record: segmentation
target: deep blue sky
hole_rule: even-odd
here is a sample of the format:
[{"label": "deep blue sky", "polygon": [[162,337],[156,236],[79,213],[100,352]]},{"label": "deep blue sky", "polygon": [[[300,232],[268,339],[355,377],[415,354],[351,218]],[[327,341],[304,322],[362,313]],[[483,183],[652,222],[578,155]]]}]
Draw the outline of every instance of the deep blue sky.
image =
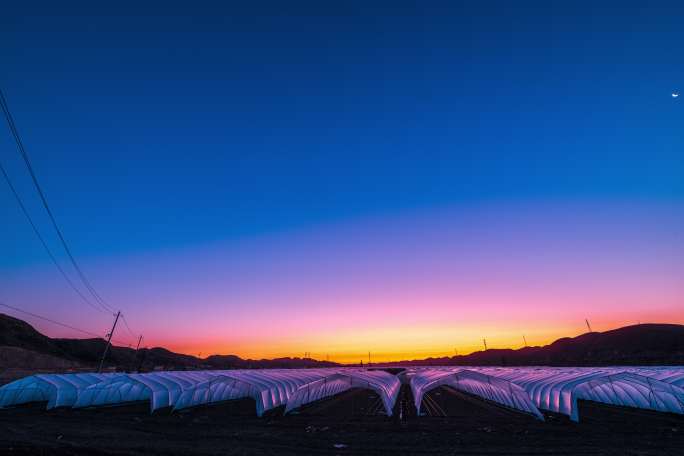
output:
[{"label": "deep blue sky", "polygon": [[[684,5],[680,2],[379,2],[370,7],[367,2],[257,2],[252,6],[218,2],[101,5],[97,2],[42,5],[14,1],[4,6],[0,20],[1,82],[19,128],[59,220],[80,256],[181,246],[291,229],[313,224],[408,209],[508,200],[681,200],[684,195],[684,110],[670,92],[684,87]],[[4,222],[1,267],[46,260],[6,190],[1,190],[0,209]],[[8,133],[0,135],[0,155],[40,219],[39,208]]]},{"label": "deep blue sky", "polygon": [[[83,2],[4,2],[0,16],[0,82],[53,210],[87,276],[112,307],[122,309],[135,330],[116,333],[132,343],[139,329],[148,341],[188,353],[235,353],[245,356],[283,356],[311,352],[353,362],[370,349],[379,360],[477,350],[483,335],[494,347],[519,347],[522,332],[533,345],[583,331],[586,316],[598,331],[639,321],[684,323],[682,275],[684,271],[684,99],[670,95],[684,89],[684,2],[374,2],[194,2]],[[4,183],[0,182],[0,300],[104,335],[111,318],[84,305],[62,280],[30,230]],[[5,126],[0,131],[0,156],[61,264],[75,281]],[[81,336],[37,320],[28,319],[51,336]]]}]

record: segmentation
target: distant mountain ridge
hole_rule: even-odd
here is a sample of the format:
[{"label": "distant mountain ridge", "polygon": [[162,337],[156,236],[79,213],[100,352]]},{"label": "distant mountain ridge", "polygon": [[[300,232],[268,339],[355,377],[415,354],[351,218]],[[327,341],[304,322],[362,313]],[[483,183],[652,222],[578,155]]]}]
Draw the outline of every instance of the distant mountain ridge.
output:
[{"label": "distant mountain ridge", "polygon": [[[537,365],[562,366],[635,365],[684,365],[684,325],[666,324],[641,324],[603,332],[592,332],[571,338],[567,337],[559,339],[547,346],[512,349],[491,349],[460,356],[383,363],[383,365],[481,365],[518,366]],[[106,343],[103,339],[70,339],[50,338],[37,331],[25,321],[0,313],[0,368],[94,367],[98,364]],[[298,368],[339,366],[337,363],[298,358],[263,359],[259,360],[243,359],[234,355],[213,355],[203,359],[194,356],[175,353],[160,347],[137,351],[127,347],[112,346],[106,362],[107,366],[125,370],[177,369]]]},{"label": "distant mountain ridge", "polygon": [[[37,331],[25,321],[0,313],[0,368],[27,368],[60,367],[64,364],[71,367],[78,366],[86,367],[98,365],[106,344],[105,340],[100,338],[86,339],[72,339],[50,338]],[[163,369],[186,369],[287,368],[328,367],[339,365],[331,362],[297,358],[284,358],[269,360],[264,359],[260,360],[243,359],[234,355],[214,355],[204,359],[189,355],[175,353],[160,347],[140,350],[137,354],[133,348],[112,346],[105,362],[106,366],[129,370],[162,368]],[[51,364],[30,366],[23,365],[28,359]]]},{"label": "distant mountain ridge", "polygon": [[684,325],[668,324],[639,324],[602,332],[586,333],[573,338],[565,337],[557,340],[549,345],[529,347],[518,349],[490,349],[461,356],[402,361],[388,364],[405,365],[468,365],[521,366],[542,365],[551,366],[594,366],[617,365],[684,365]]}]

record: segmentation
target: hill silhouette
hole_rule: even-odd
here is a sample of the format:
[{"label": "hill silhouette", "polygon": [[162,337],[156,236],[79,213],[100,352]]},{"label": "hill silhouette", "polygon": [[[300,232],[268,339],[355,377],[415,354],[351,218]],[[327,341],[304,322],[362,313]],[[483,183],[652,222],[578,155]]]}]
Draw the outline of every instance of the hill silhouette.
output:
[{"label": "hill silhouette", "polygon": [[[106,344],[105,340],[100,338],[80,339],[50,338],[37,331],[25,321],[0,313],[0,367],[18,367],[25,368],[54,366],[25,366],[27,360],[55,364],[54,359],[68,361],[67,365],[74,366],[93,367],[98,365]],[[213,369],[256,368],[298,368],[335,366],[337,363],[297,358],[284,358],[269,360],[264,359],[260,360],[243,359],[234,355],[214,355],[204,359],[193,356],[176,353],[160,347],[142,349],[137,352],[130,347],[111,346],[105,366],[121,369],[196,369],[200,368]]]},{"label": "hill silhouette", "polygon": [[620,328],[604,332],[590,332],[573,338],[565,337],[545,346],[526,347],[519,349],[490,349],[460,356],[403,361],[390,364],[415,365],[471,365],[516,366],[544,365],[549,366],[590,366],[613,365],[684,365],[684,325],[666,324],[640,324]]},{"label": "hill silhouette", "polygon": [[[664,324],[641,324],[602,332],[591,332],[572,338],[564,337],[546,346],[528,347],[517,349],[491,349],[460,356],[403,361],[383,364],[388,365],[470,365],[515,366],[541,365],[556,366],[643,365],[684,365],[684,325]],[[49,366],[27,366],[26,363],[50,363],[56,367],[72,366],[93,367],[98,364],[106,343],[104,339],[68,339],[47,337],[22,320],[0,313],[0,367],[36,368]],[[213,355],[203,359],[194,356],[175,353],[164,348],[158,347],[136,351],[127,347],[112,346],[105,365],[120,369],[180,369],[299,368],[337,366],[335,363],[311,359],[293,358],[263,359],[257,360],[243,359],[235,355]]]}]

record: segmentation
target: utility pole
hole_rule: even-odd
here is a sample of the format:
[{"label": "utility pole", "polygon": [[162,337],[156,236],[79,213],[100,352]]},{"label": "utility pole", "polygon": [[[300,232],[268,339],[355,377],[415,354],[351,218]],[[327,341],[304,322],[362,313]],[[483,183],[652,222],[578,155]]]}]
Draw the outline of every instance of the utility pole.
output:
[{"label": "utility pole", "polygon": [[111,340],[120,316],[121,312],[119,311],[118,311],[115,318],[112,329],[108,335],[107,336],[107,344],[106,344],[98,370],[98,373],[100,373],[103,367],[104,362],[108,351],[111,344]]},{"label": "utility pole", "polygon": [[146,358],[146,355],[147,351],[142,351],[141,354],[139,361],[138,360],[137,372],[140,372],[143,367],[144,362]]},{"label": "utility pole", "polygon": [[527,347],[528,346],[525,335],[523,335],[524,347]]},{"label": "utility pole", "polygon": [[585,320],[588,330],[590,333],[593,332],[588,319],[585,319]]},{"label": "utility pole", "polygon": [[134,358],[132,369],[132,371],[135,371],[136,369],[136,365],[138,361],[139,353],[139,349],[144,336],[140,335],[139,337],[135,351]]},{"label": "utility pole", "polygon": [[371,354],[369,350],[368,355],[368,366],[372,365],[371,364]]},{"label": "utility pole", "polygon": [[485,351],[488,349],[487,346],[486,339],[483,338],[483,342]]}]

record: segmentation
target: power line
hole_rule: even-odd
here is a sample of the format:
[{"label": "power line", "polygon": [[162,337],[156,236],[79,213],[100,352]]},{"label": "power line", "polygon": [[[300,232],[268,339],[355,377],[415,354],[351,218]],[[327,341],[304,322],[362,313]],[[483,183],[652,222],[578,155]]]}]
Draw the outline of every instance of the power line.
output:
[{"label": "power line", "polygon": [[0,103],[10,130],[28,170],[43,205],[61,242],[64,249],[78,275],[85,286],[94,298],[106,309],[111,312],[115,312],[101,297],[90,283],[84,274],[76,261],[56,220],[50,208],[45,195],[39,183],[28,156],[20,137],[2,90],[0,90]]},{"label": "power line", "polygon": [[[7,304],[3,302],[0,302],[0,306],[6,307],[7,308],[30,316],[36,318],[46,321],[59,326],[79,332],[83,334],[98,338],[103,338],[103,336],[89,331],[78,328],[68,324],[57,321],[53,319],[30,312]],[[118,340],[113,340],[117,343],[123,345],[130,345],[130,343]]]},{"label": "power line", "polygon": [[[36,190],[67,255],[83,284],[93,297],[95,302],[106,312],[114,313],[114,309],[104,300],[91,284],[77,262],[51,210],[44,192],[38,181],[37,177],[18,131],[4,94],[0,88],[0,104],[15,142],[28,170]],[[78,293],[81,298],[93,308],[97,308],[92,302],[83,295],[59,264],[41,235],[17,192],[3,167],[2,172],[22,210],[51,259],[70,286]],[[133,337],[138,337],[131,329],[125,318],[122,314],[126,327]],[[120,310],[117,315],[121,314]]]},{"label": "power line", "polygon": [[63,323],[57,321],[22,309],[17,308],[13,306],[0,302],[0,306],[2,306],[27,315],[31,316],[35,318],[41,319],[60,326],[91,336],[96,337],[102,337],[102,336],[70,325]]},{"label": "power line", "polygon": [[107,335],[107,341],[100,363],[97,372],[100,373],[104,365],[105,359],[110,347],[113,335],[117,325],[119,319],[121,315],[121,311],[118,311],[115,317],[112,328]]},{"label": "power line", "polygon": [[121,314],[121,317],[123,321],[126,328],[131,335],[134,339],[138,337],[139,335],[134,332],[131,328],[125,316],[125,314]]},{"label": "power line", "polygon": [[38,229],[11,180],[1,162],[0,164],[0,169],[11,191],[37,237],[53,263],[59,271],[64,279],[69,285],[79,296],[83,301],[96,310],[109,313],[109,311],[102,306],[98,307],[89,300],[76,286],[66,273],[57,260]]}]

